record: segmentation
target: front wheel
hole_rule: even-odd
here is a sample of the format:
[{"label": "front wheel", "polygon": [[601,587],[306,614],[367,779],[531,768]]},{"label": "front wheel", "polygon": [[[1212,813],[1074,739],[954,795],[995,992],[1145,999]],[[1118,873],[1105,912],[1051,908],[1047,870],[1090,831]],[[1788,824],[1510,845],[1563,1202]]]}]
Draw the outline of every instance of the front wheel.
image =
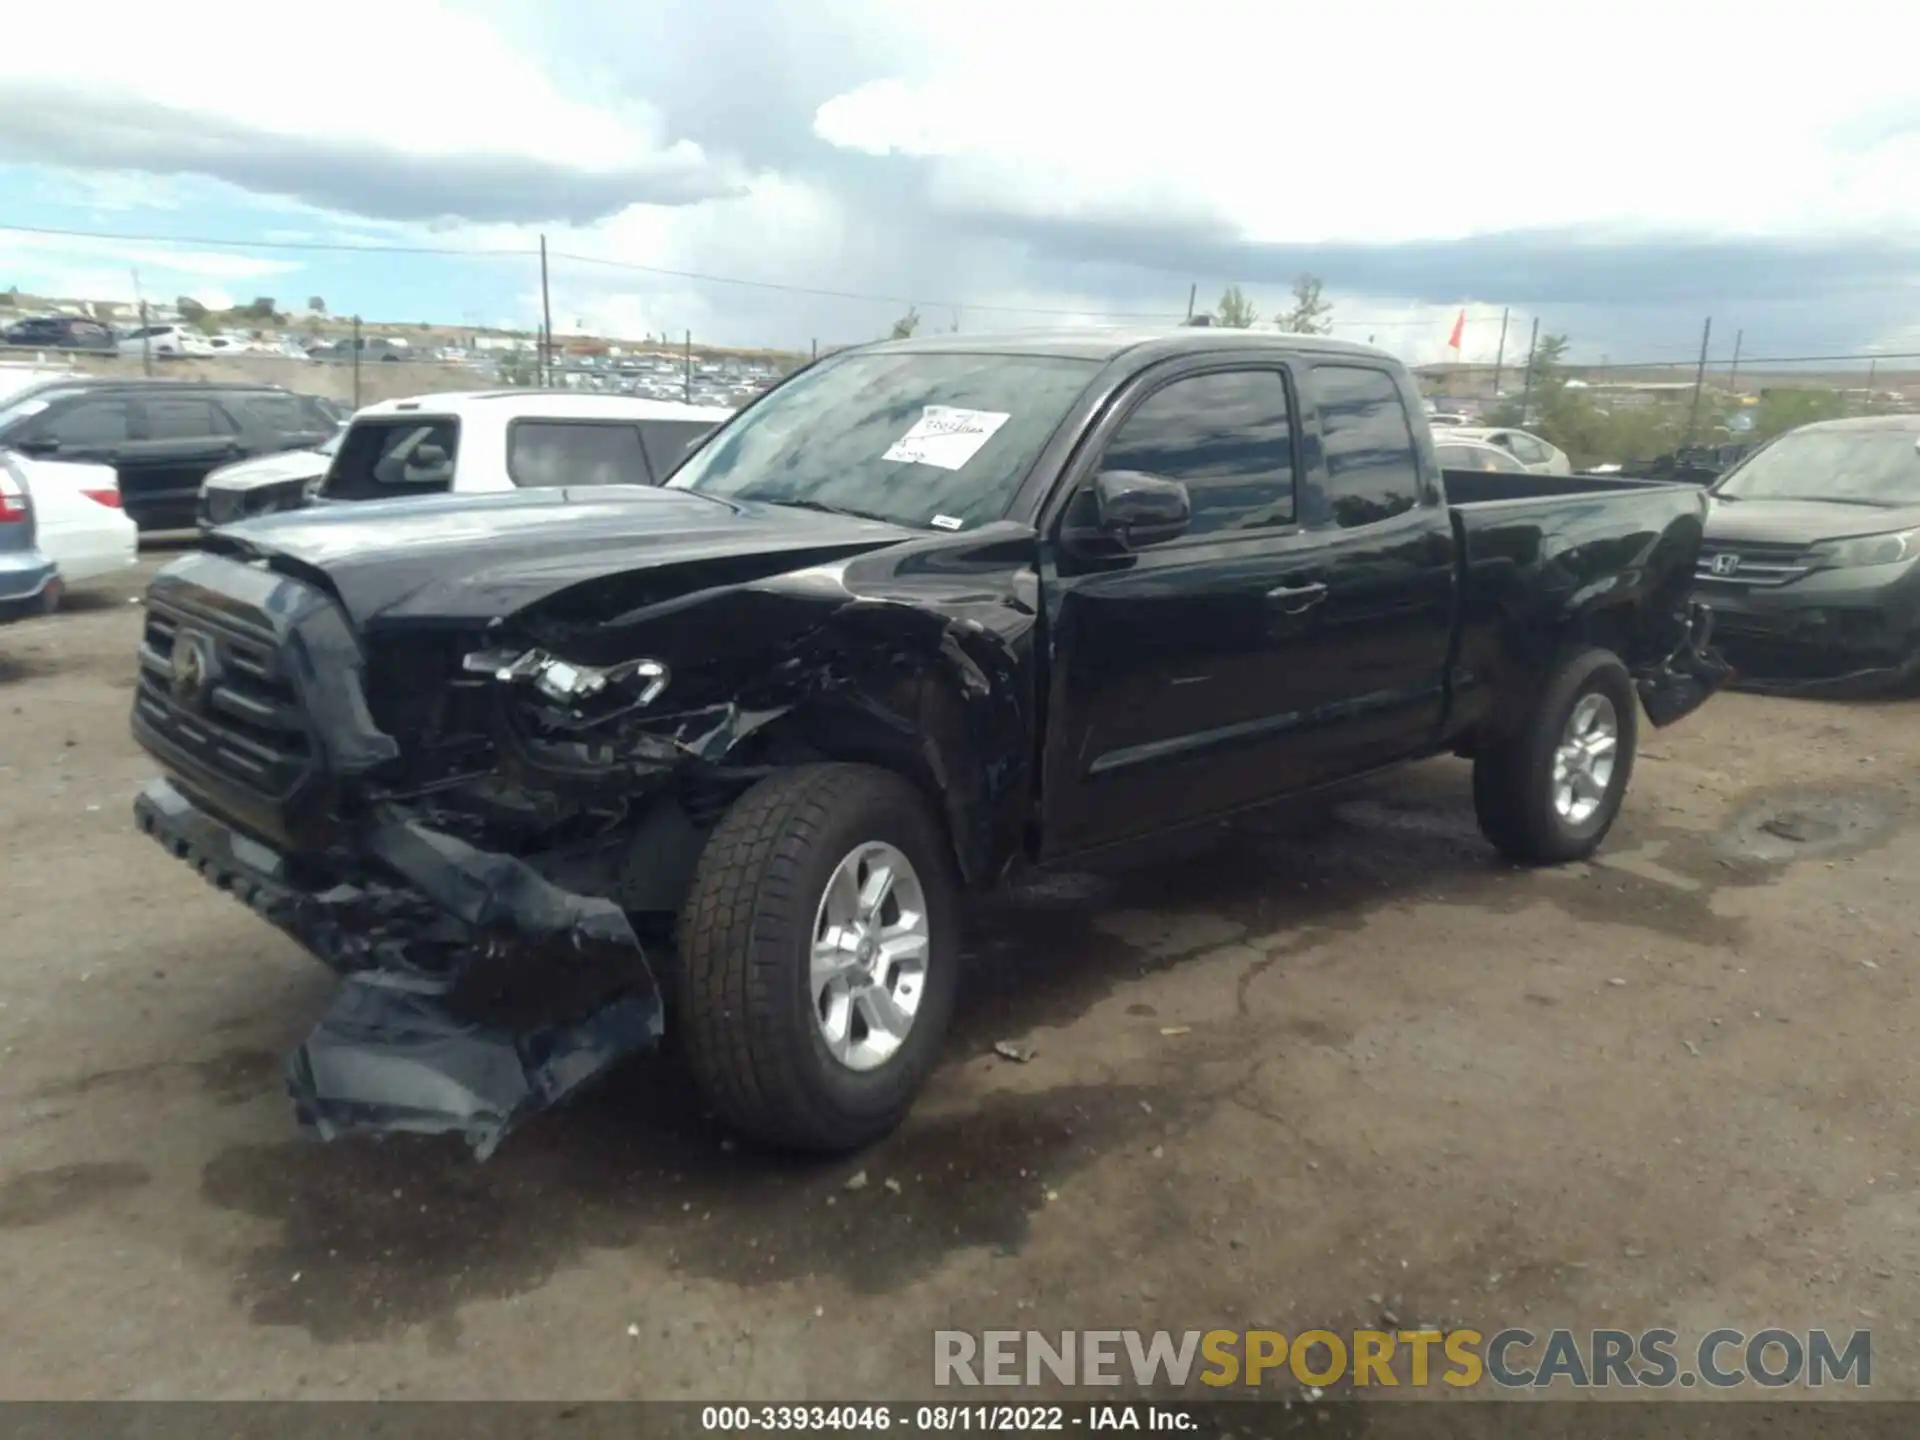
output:
[{"label": "front wheel", "polygon": [[1555,864],[1586,858],[1599,847],[1619,813],[1631,774],[1637,743],[1637,698],[1629,672],[1614,653],[1595,647],[1570,656],[1547,679],[1531,712],[1517,731],[1479,745],[1474,770],[1474,799],[1482,832],[1507,858],[1522,864]]},{"label": "front wheel", "polygon": [[721,1118],[764,1142],[788,1148],[829,1153],[857,1149],[898,1126],[934,1065],[952,1011],[957,979],[957,903],[948,846],[941,828],[916,790],[898,776],[865,766],[833,764],[803,767],[768,778],[743,795],[724,816],[704,849],[679,920],[677,1008],[682,1047],[696,1080]]}]

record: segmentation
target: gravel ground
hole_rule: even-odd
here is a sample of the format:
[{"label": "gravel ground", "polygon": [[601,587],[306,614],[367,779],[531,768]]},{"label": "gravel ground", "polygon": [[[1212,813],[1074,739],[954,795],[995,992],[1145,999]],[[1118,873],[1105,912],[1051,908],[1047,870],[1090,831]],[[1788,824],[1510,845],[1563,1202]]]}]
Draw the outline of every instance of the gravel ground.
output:
[{"label": "gravel ground", "polygon": [[[0,1320],[0,1395],[15,1397],[852,1397],[927,1393],[936,1327],[1367,1327],[1379,1317],[1473,1325],[1872,1328],[1875,1394],[1911,1396],[1919,1266],[1913,1015],[1920,732],[1913,703],[1845,706],[1729,695],[1645,744],[1625,816],[1597,863],[1532,874],[1502,868],[1474,831],[1465,765],[1441,760],[1368,788],[1317,826],[1248,825],[1210,852],[1115,880],[1071,876],[983,914],[961,1019],[934,1085],[903,1132],[857,1161],[780,1163],[723,1138],[663,1066],[632,1065],[566,1112],[536,1120],[481,1166],[449,1141],[317,1146],[296,1133],[276,1071],[330,990],[321,967],[131,830],[128,804],[150,769],[126,733],[142,574],[77,596],[66,614],[0,629],[0,1088],[0,1273],[14,1276]],[[993,1053],[1002,1039],[1034,1051],[1026,1064]]]}]

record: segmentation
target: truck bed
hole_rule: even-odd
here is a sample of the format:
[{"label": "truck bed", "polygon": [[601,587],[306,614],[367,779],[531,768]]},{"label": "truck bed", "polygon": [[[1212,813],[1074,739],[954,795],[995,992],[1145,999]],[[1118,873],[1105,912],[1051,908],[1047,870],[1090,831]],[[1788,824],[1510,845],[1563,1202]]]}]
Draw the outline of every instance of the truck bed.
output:
[{"label": "truck bed", "polygon": [[1501,675],[1536,671],[1573,634],[1616,650],[1632,668],[1656,663],[1679,642],[1674,619],[1684,613],[1708,503],[1700,487],[1683,483],[1581,475],[1565,476],[1446,470],[1444,476],[1462,580],[1455,675],[1456,725],[1471,726],[1502,706]]},{"label": "truck bed", "polygon": [[1554,498],[1577,495],[1607,495],[1655,487],[1673,488],[1698,493],[1698,487],[1680,482],[1627,477],[1576,474],[1565,476],[1445,468],[1442,473],[1448,501],[1454,505],[1480,505],[1510,501]]}]

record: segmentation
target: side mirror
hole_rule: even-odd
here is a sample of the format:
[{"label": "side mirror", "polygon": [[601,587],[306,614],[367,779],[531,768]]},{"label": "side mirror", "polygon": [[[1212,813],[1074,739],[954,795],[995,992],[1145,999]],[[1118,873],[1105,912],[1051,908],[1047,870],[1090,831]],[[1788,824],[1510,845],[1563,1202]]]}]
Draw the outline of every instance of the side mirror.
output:
[{"label": "side mirror", "polygon": [[21,453],[31,456],[46,456],[56,454],[61,450],[61,443],[57,438],[48,436],[26,438],[13,443],[12,448]]},{"label": "side mirror", "polygon": [[1191,522],[1191,500],[1184,483],[1140,471],[1102,471],[1070,504],[1061,539],[1069,546],[1089,555],[1115,555],[1175,539],[1187,532]]}]

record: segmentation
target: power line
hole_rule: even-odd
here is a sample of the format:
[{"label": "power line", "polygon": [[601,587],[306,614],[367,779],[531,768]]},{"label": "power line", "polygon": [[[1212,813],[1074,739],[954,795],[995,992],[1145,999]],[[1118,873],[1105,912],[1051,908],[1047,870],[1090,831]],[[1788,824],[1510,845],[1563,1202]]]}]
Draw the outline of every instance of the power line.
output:
[{"label": "power line", "polygon": [[1181,319],[1179,311],[1119,312],[1037,307],[999,306],[956,301],[854,292],[659,267],[606,258],[551,252],[554,259],[703,283],[726,285],[816,297],[978,312],[1075,317],[1093,315],[1101,318],[1165,321]]},{"label": "power line", "polygon": [[[847,301],[996,314],[1164,322],[1180,320],[1180,311],[1121,311],[992,305],[843,290],[656,266],[609,258],[551,251],[551,258],[579,264],[696,283]],[[0,224],[0,233],[140,244],[262,251],[538,260],[536,248],[431,246],[389,243],[235,239],[230,237],[134,234],[56,227]],[[1409,317],[1404,314],[1390,317],[1333,316],[1331,323],[1335,328],[1378,330],[1437,328],[1443,321],[1434,317]],[[1743,365],[1835,363],[1920,359],[1920,353],[1864,353],[1742,359]],[[1671,361],[1651,360],[1569,365],[1568,369],[1625,370],[1665,367]],[[1648,346],[1690,355],[1692,346]],[[1451,362],[1466,368],[1481,362]],[[1435,317],[1448,307],[1435,304]]]}]

